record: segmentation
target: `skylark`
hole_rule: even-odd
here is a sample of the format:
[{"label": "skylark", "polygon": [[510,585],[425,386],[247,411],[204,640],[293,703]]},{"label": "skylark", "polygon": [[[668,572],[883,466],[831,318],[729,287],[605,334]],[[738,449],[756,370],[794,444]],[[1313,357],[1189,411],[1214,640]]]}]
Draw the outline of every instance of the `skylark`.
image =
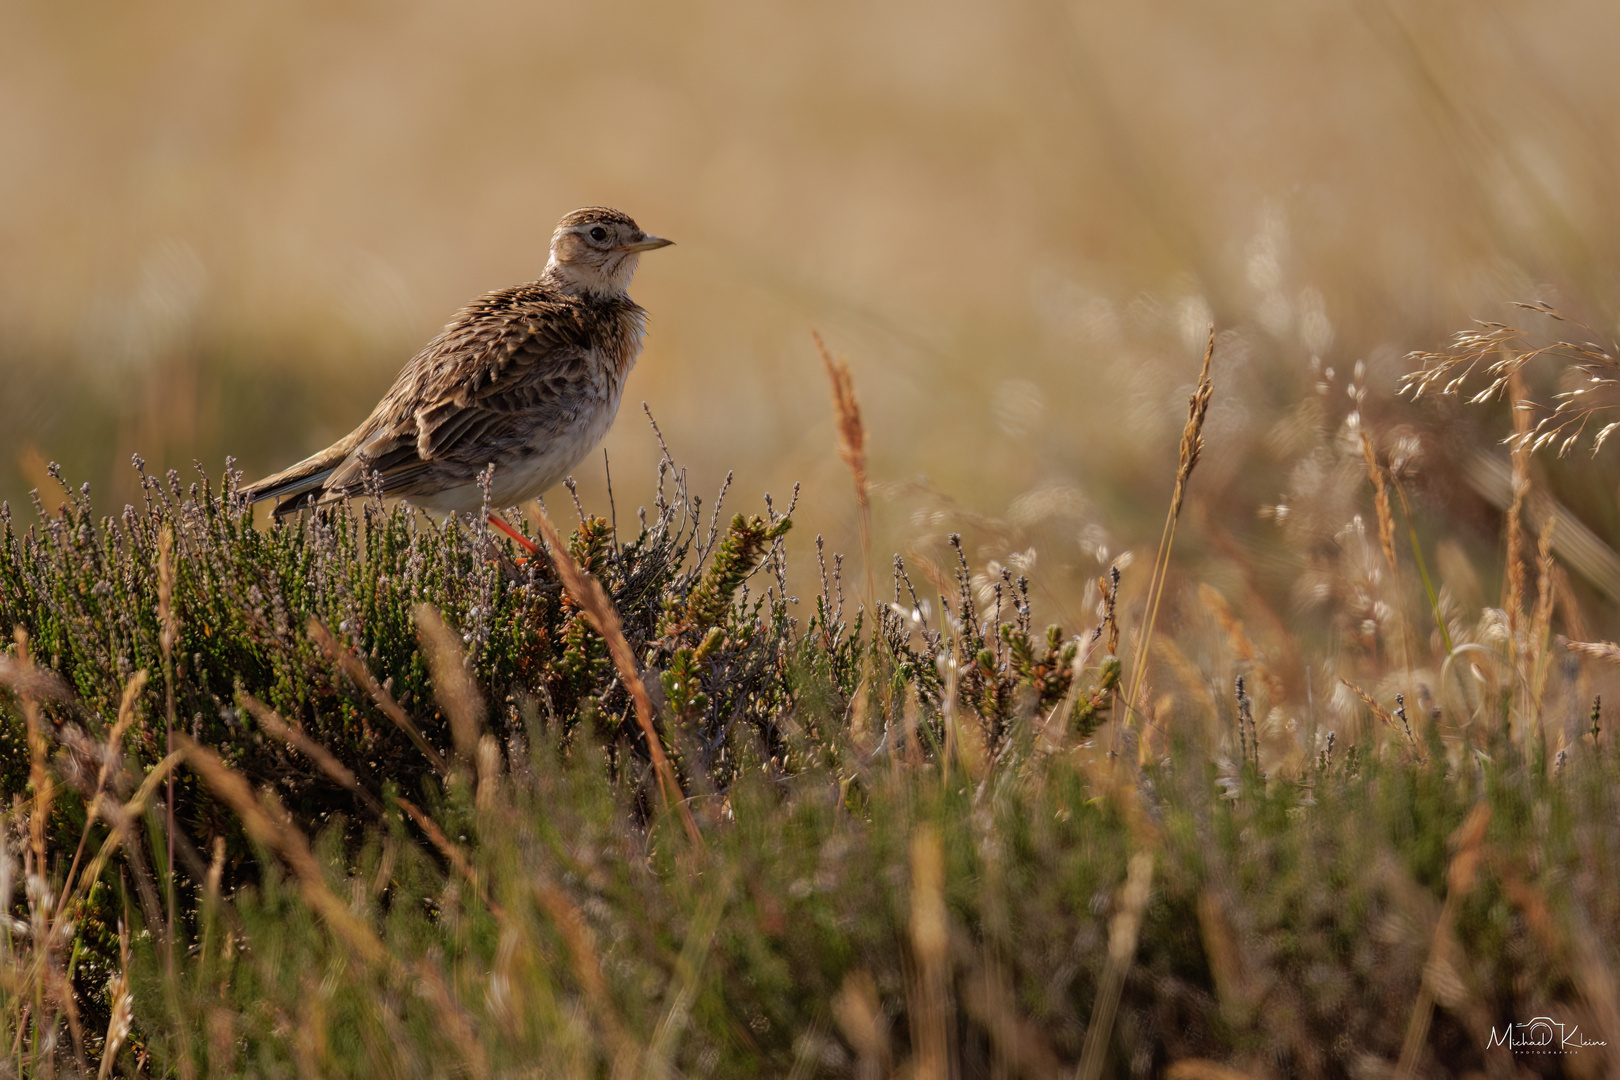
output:
[{"label": "skylark", "polygon": [[590,206],[564,216],[551,239],[549,260],[540,279],[486,294],[468,304],[404,369],[365,422],[332,446],[242,490],[251,502],[276,499],[276,517],[367,490],[373,477],[383,493],[440,511],[478,513],[486,502],[479,478],[493,464],[488,505],[504,509],[536,497],[561,479],[600,442],[615,417],[625,380],[641,349],[646,312],[626,294],[640,254],[673,242],[643,232],[626,213]]}]

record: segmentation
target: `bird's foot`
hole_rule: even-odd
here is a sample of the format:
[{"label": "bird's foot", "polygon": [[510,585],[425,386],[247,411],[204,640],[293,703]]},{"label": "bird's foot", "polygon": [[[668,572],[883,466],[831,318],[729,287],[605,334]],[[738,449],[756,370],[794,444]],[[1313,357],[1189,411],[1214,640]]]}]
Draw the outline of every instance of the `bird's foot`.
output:
[{"label": "bird's foot", "polygon": [[[520,546],[529,552],[531,557],[542,555],[542,549],[534,542],[520,533],[503,519],[491,513],[488,517],[489,523],[504,533]],[[528,561],[528,557],[521,557],[516,562],[521,566]]]}]

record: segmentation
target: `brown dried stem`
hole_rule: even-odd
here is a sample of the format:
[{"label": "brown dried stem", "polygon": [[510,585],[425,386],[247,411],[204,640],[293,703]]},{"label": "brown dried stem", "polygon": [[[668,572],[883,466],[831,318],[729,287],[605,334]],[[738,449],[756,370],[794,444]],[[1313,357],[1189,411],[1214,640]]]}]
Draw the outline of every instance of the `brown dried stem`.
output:
[{"label": "brown dried stem", "polygon": [[864,426],[847,361],[832,355],[818,331],[812,330],[812,336],[830,382],[838,437],[839,454],[852,476],[857,504],[859,532],[865,573],[865,594],[869,603],[873,599],[874,591],[871,551],[871,527]]},{"label": "brown dried stem", "polygon": [[1203,450],[1202,431],[1212,395],[1210,369],[1216,340],[1214,324],[1210,324],[1198,382],[1188,401],[1188,414],[1179,449],[1177,475],[1171,504],[1162,535],[1149,586],[1148,613],[1137,654],[1131,686],[1126,698],[1126,715],[1133,713],[1149,662],[1152,636],[1167,577],[1168,564],[1188,482]]},{"label": "brown dried stem", "polygon": [[618,612],[598,581],[580,570],[542,507],[537,505],[535,521],[548,548],[551,559],[568,593],[581,608],[595,630],[605,639],[621,679],[633,701],[639,726],[643,731],[665,806],[676,809],[691,841],[702,848],[703,841],[665,752],[654,722],[655,715],[633,652],[624,634]]}]

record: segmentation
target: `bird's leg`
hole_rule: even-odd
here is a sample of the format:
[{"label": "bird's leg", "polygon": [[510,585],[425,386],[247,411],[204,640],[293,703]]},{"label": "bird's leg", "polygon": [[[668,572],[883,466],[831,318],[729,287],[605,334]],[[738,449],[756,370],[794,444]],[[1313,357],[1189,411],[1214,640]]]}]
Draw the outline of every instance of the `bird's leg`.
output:
[{"label": "bird's leg", "polygon": [[[514,528],[503,519],[491,513],[488,517],[489,523],[507,535],[520,546],[530,552],[534,556],[541,555],[541,548]],[[518,559],[519,565],[528,560]]]}]

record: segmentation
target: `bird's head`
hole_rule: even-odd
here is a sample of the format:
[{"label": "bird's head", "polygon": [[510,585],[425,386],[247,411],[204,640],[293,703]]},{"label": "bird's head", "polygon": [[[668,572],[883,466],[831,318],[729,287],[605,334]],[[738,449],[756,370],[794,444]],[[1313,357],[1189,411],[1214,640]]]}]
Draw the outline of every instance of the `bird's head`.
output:
[{"label": "bird's head", "polygon": [[641,252],[670,245],[672,241],[644,233],[629,216],[620,211],[603,207],[588,207],[571,212],[560,221],[552,238],[546,275],[569,292],[605,295],[623,295],[627,290]]}]

